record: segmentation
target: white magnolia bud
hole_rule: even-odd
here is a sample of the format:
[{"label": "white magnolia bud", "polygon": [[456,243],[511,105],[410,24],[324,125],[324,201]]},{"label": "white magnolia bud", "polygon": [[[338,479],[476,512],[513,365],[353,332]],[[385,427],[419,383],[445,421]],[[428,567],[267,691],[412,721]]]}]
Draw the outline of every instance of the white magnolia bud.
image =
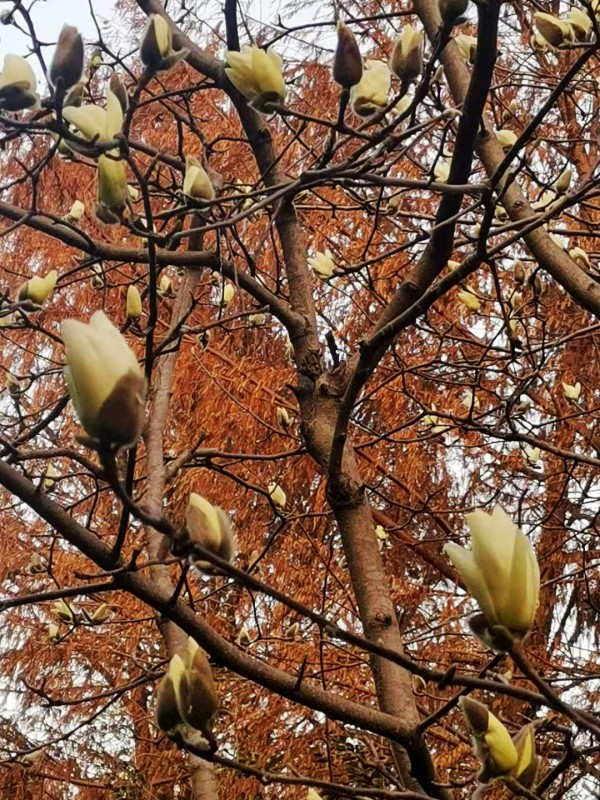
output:
[{"label": "white magnolia bud", "polygon": [[276,508],[279,512],[283,512],[285,508],[287,500],[286,494],[279,484],[273,482],[268,485],[268,492],[271,499]]},{"label": "white magnolia bud", "polygon": [[171,28],[167,20],[161,14],[150,14],[142,38],[140,49],[140,57],[145,66],[151,71],[164,71],[168,70],[181,60],[189,56],[189,51],[183,48],[177,51],[173,49]]},{"label": "white magnolia bud", "polygon": [[215,192],[211,181],[207,173],[201,163],[197,159],[192,156],[186,156],[186,168],[183,187],[183,194],[197,200],[201,200],[209,202],[215,199]]},{"label": "white magnolia bud", "polygon": [[267,114],[271,113],[282,106],[286,95],[286,89],[282,74],[283,63],[278,54],[271,50],[264,50],[254,45],[243,45],[241,52],[233,51],[227,51],[226,56],[227,65],[225,71],[230,81],[256,111]]},{"label": "white magnolia bud", "polygon": [[35,276],[20,286],[18,293],[18,300],[23,301],[28,300],[38,305],[42,305],[50,297],[58,278],[58,273],[55,269],[42,278]]},{"label": "white magnolia bud", "polygon": [[129,284],[127,291],[126,304],[127,318],[133,320],[139,319],[142,313],[142,301],[140,293],[138,289],[134,284]]},{"label": "white magnolia bud", "polygon": [[362,77],[359,83],[352,87],[350,94],[350,100],[354,113],[362,117],[368,117],[388,106],[388,97],[391,85],[391,73],[386,63],[378,61],[366,60]]},{"label": "white magnolia bud", "polygon": [[408,23],[403,28],[401,33],[395,42],[389,62],[389,68],[397,77],[404,81],[416,80],[420,75],[423,69],[423,57],[424,39],[423,32],[418,30]]},{"label": "white magnolia bud", "polygon": [[[186,528],[191,541],[204,549],[225,560],[231,562],[235,553],[235,540],[229,517],[223,509],[210,503],[207,499],[196,493],[191,493],[188,502],[186,513]],[[200,568],[207,569],[211,567],[210,563],[201,561],[192,562]]]},{"label": "white magnolia bud", "polygon": [[26,59],[20,56],[9,54],[4,57],[3,69],[0,73],[0,109],[11,111],[17,111],[37,107],[40,101],[37,91],[37,82],[32,67]]},{"label": "white magnolia bud", "polygon": [[330,250],[328,248],[323,252],[318,252],[313,256],[307,259],[309,265],[313,270],[316,276],[321,280],[326,281],[335,273],[335,264]]}]

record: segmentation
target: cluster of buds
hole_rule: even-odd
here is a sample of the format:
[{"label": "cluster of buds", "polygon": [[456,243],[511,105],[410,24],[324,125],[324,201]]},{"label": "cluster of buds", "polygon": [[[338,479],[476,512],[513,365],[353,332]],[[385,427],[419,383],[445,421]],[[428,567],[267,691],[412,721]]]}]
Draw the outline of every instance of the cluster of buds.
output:
[{"label": "cluster of buds", "polygon": [[519,730],[515,737],[511,738],[510,733],[501,721],[483,704],[469,697],[461,697],[458,703],[465,718],[472,737],[475,753],[483,765],[478,779],[484,784],[496,778],[511,776],[526,788],[530,788],[534,782],[539,768],[539,758],[536,754],[534,728],[532,724],[527,725]]},{"label": "cluster of buds", "polygon": [[467,523],[470,529],[472,541],[472,550],[468,550],[454,543],[445,544],[444,550],[458,571],[468,591],[477,602],[482,613],[470,619],[472,629],[488,646],[500,651],[509,650],[513,642],[525,637],[532,625],[537,611],[540,582],[540,574],[536,556],[528,539],[512,521],[500,506],[496,506],[491,515],[478,509],[467,516]]},{"label": "cluster of buds", "polygon": [[228,51],[226,55],[227,65],[225,71],[230,81],[256,111],[266,114],[272,113],[282,106],[286,93],[286,89],[282,74],[283,63],[279,55],[270,49],[266,51],[256,46],[244,45],[241,52],[233,51]]},{"label": "cluster of buds", "polygon": [[[223,509],[213,505],[204,497],[196,493],[191,493],[188,502],[185,518],[186,530],[191,542],[226,561],[231,562],[234,556],[236,547],[234,535],[229,517]],[[211,568],[211,563],[192,558],[192,563],[200,569],[207,570]]]},{"label": "cluster of buds", "polygon": [[186,725],[201,732],[212,744],[213,740],[212,725],[219,704],[211,669],[205,654],[195,641],[189,636],[186,648],[181,654],[177,653],[171,658],[167,672],[161,680],[157,689],[155,710],[156,722],[159,728],[169,735],[175,734],[181,727]]},{"label": "cluster of buds", "polygon": [[85,440],[87,444],[105,447],[129,447],[136,443],[143,429],[146,382],[135,355],[118,329],[114,327],[102,311],[96,311],[88,324],[75,320],[67,320],[62,323],[61,330],[66,350],[67,365],[65,375],[69,392],[79,418],[89,438]]}]

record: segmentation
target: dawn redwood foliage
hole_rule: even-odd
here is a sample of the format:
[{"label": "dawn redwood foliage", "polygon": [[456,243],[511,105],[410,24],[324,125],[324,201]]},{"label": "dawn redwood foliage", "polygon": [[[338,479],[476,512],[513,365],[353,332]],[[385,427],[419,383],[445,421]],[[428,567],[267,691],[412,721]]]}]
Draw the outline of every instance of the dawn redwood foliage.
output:
[{"label": "dawn redwood foliage", "polygon": [[[597,0],[400,0],[396,3],[276,4],[118,0],[109,26],[91,0],[89,29],[78,31],[66,17],[58,41],[49,41],[34,5],[7,2],[1,18],[23,46],[0,52],[0,370],[0,499],[0,796],[4,798],[313,800],[340,798],[576,797],[598,794],[600,719],[598,524],[600,504],[599,214],[600,10]],[[48,0],[57,17],[69,5]]]}]

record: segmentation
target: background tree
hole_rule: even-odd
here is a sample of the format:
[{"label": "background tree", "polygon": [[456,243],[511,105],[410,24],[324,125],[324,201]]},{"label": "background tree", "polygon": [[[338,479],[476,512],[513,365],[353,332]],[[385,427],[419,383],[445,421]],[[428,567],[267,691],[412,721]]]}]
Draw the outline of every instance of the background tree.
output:
[{"label": "background tree", "polygon": [[[77,36],[67,30],[65,68],[36,22],[36,9],[8,3],[2,20],[29,36],[28,62],[53,80],[40,82],[41,108],[23,64],[6,60],[0,80],[2,151],[2,418],[1,650],[0,783],[4,797],[157,798],[289,798],[320,797],[440,798],[474,793],[497,750],[463,696],[483,701],[514,736],[532,722],[542,769],[526,787],[512,773],[492,790],[550,797],[598,792],[598,611],[599,407],[597,242],[598,26],[593,2],[349,2],[332,10],[291,4],[266,10],[241,5],[119,3],[116,30],[106,35],[90,4],[98,36],[85,40],[85,69],[78,89]],[[466,513],[500,504],[533,542],[541,573],[540,605],[529,638],[491,650],[470,631],[468,618],[477,608],[442,548],[449,542],[467,543]],[[132,450],[85,442],[63,376],[62,320],[88,320],[99,309],[120,328],[148,378],[145,432]],[[157,686],[174,655],[186,653],[188,635],[207,652],[221,705],[213,728],[217,747],[187,727],[168,737],[154,722]],[[197,547],[183,525],[191,492],[223,509],[236,529],[237,553],[230,563]],[[368,62],[358,89],[353,37],[369,62],[392,63],[396,76]],[[276,58],[242,49],[247,43],[272,48],[283,57],[282,84]],[[332,75],[337,19],[345,62]],[[469,732],[477,735],[479,759],[472,752]],[[198,558],[213,568],[187,567]]]}]

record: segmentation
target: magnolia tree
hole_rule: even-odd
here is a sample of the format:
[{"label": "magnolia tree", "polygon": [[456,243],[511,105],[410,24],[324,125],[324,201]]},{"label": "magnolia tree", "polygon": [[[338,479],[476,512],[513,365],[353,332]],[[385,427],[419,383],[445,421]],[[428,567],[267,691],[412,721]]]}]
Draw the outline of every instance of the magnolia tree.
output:
[{"label": "magnolia tree", "polygon": [[[7,2],[1,20],[24,46],[4,55],[0,86],[2,152],[0,329],[4,390],[0,396],[2,458],[0,783],[3,797],[248,799],[445,798],[493,793],[537,798],[598,794],[600,740],[598,642],[600,618],[597,529],[600,508],[599,273],[596,268],[600,105],[597,0],[408,0],[315,8],[250,6],[122,0],[108,26],[90,2],[89,31],[65,24],[57,41],[48,41],[36,9]],[[67,15],[66,4],[48,2],[56,16]]]}]

